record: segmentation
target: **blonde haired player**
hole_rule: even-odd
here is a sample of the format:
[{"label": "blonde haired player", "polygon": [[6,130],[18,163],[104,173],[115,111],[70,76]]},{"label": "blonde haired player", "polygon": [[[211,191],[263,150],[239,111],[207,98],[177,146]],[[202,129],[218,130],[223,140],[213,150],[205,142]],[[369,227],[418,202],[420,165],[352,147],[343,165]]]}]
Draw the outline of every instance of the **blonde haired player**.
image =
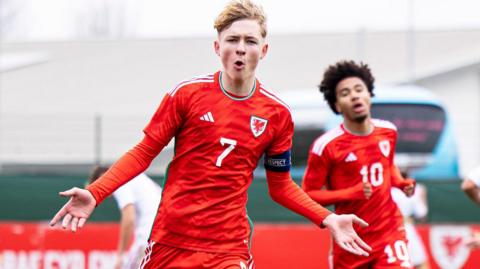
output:
[{"label": "blonde haired player", "polygon": [[364,221],[353,215],[336,215],[312,201],[292,180],[290,174],[290,151],[293,133],[293,121],[288,106],[254,76],[259,61],[267,55],[268,47],[266,40],[266,17],[261,7],[247,0],[230,2],[219,15],[215,23],[218,34],[214,44],[214,50],[223,65],[220,71],[181,82],[167,93],[150,122],[144,130],[145,136],[141,142],[116,162],[107,173],[85,190],[75,188],[60,194],[72,198],[51,220],[52,226],[63,217],[62,227],[71,226],[72,231],[82,226],[95,207],[117,188],[146,169],[169,141],[175,137],[175,155],[170,164],[163,188],[162,199],[152,230],[142,268],[253,268],[254,264],[250,252],[252,229],[246,210],[247,190],[253,178],[253,172],[260,158],[265,154],[266,177],[272,199],[293,211],[304,216],[317,225],[327,227],[341,248],[358,255],[367,255],[370,247],[359,238],[353,228],[352,224],[367,225]]}]

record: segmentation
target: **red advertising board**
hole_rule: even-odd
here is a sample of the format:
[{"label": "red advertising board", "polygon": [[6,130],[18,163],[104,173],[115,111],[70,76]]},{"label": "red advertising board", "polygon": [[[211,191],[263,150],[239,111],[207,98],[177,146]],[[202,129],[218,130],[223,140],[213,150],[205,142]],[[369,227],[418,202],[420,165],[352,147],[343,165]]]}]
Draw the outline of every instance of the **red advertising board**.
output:
[{"label": "red advertising board", "polygon": [[[0,269],[101,269],[112,268],[114,261],[118,228],[117,223],[87,223],[84,229],[74,233],[57,228],[53,229],[43,222],[39,223],[0,222]],[[252,251],[258,268],[293,269],[328,268],[328,252],[330,245],[330,239],[327,231],[309,224],[256,224]],[[480,268],[480,250],[471,250],[465,246],[465,240],[471,236],[473,230],[480,230],[480,225],[419,225],[418,230],[425,243],[430,260],[431,268]]]}]

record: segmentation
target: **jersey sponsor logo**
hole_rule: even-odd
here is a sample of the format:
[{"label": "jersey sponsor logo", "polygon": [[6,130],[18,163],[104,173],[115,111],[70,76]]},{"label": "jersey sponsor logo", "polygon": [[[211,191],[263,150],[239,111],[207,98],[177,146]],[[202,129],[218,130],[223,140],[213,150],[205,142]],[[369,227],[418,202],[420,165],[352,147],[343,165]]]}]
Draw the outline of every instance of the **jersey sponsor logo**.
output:
[{"label": "jersey sponsor logo", "polygon": [[209,112],[200,117],[200,120],[204,121],[213,122],[214,122],[214,120],[213,116],[211,112]]},{"label": "jersey sponsor logo", "polygon": [[462,268],[470,254],[470,250],[465,243],[471,236],[471,229],[467,226],[452,226],[445,225],[441,226],[435,226],[430,229],[430,245],[432,250],[432,254],[440,268]]},{"label": "jersey sponsor logo", "polygon": [[352,152],[350,152],[347,156],[345,160],[345,162],[350,162],[357,161],[357,156]]},{"label": "jersey sponsor logo", "polygon": [[266,125],[267,127],[268,120],[259,117],[253,116],[251,116],[250,124],[251,130],[254,136],[255,137],[259,137],[266,129]]},{"label": "jersey sponsor logo", "polygon": [[388,157],[390,153],[390,142],[387,140],[383,140],[379,142],[379,147],[382,153],[385,157]]}]

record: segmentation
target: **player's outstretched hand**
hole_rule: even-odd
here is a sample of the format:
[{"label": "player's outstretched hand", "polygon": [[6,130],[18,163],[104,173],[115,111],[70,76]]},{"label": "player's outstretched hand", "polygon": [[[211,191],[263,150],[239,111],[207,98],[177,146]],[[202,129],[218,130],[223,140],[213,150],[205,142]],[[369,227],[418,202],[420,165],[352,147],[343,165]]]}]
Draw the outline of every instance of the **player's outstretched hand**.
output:
[{"label": "player's outstretched hand", "polygon": [[357,234],[353,228],[354,223],[364,227],[368,226],[368,223],[356,216],[352,214],[340,215],[335,214],[331,214],[324,219],[323,224],[329,229],[332,236],[337,244],[342,248],[347,251],[357,255],[365,256],[369,256],[368,252],[372,250],[370,246],[363,241]]},{"label": "player's outstretched hand", "polygon": [[60,209],[50,222],[50,226],[54,226],[59,220],[63,218],[62,226],[65,230],[70,225],[71,231],[75,232],[77,228],[82,228],[84,224],[93,211],[96,205],[96,201],[92,194],[87,190],[74,187],[74,188],[58,193],[62,196],[66,197],[70,197],[69,201]]}]

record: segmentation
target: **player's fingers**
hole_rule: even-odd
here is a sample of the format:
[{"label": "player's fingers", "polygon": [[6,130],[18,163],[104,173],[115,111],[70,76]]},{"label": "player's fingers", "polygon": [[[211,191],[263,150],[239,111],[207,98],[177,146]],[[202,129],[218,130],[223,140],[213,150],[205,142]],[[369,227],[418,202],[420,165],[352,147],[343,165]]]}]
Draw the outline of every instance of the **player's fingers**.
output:
[{"label": "player's fingers", "polygon": [[86,222],[86,218],[81,218],[79,219],[78,228],[82,228],[83,227],[85,222]]},{"label": "player's fingers", "polygon": [[52,219],[49,224],[51,225],[49,226],[54,226],[66,213],[66,205],[64,205],[55,215]]},{"label": "player's fingers", "polygon": [[66,229],[70,222],[72,218],[72,215],[67,213],[64,217],[62,223],[62,228]]},{"label": "player's fingers", "polygon": [[372,193],[371,189],[364,189],[364,194],[367,199],[369,199],[371,197]]},{"label": "player's fingers", "polygon": [[353,218],[352,217],[352,222],[358,224],[363,227],[367,227],[369,224],[365,221],[357,216],[352,214]]},{"label": "player's fingers", "polygon": [[413,195],[415,191],[415,185],[413,184],[409,186],[410,195]]},{"label": "player's fingers", "polygon": [[344,242],[343,245],[345,250],[347,250],[347,251],[352,253],[356,255],[361,255],[361,252],[357,251],[354,247],[352,247],[351,243],[347,242]]},{"label": "player's fingers", "polygon": [[61,218],[63,215],[63,213],[60,209],[60,211],[55,214],[55,215],[51,220],[49,224],[50,226],[54,226]]},{"label": "player's fingers", "polygon": [[76,193],[76,189],[78,188],[75,187],[70,189],[59,193],[59,195],[66,197],[69,197],[75,194]]},{"label": "player's fingers", "polygon": [[360,255],[365,256],[369,256],[369,253],[367,252],[362,248],[354,241],[350,243],[352,244],[351,245],[356,251],[360,253]]},{"label": "player's fingers", "polygon": [[337,243],[339,244],[338,245],[345,250],[349,252],[355,253],[353,252],[355,252],[348,243],[341,241]]},{"label": "player's fingers", "polygon": [[405,193],[407,197],[409,197],[413,195],[413,190],[412,186],[408,186],[404,188],[404,193]]},{"label": "player's fingers", "polygon": [[79,222],[79,218],[77,217],[73,217],[71,224],[71,230],[74,232],[76,232],[78,223]]},{"label": "player's fingers", "polygon": [[369,185],[364,185],[364,191],[372,191],[372,189],[371,185],[367,184]]},{"label": "player's fingers", "polygon": [[356,236],[355,241],[356,244],[362,249],[366,251],[371,251],[372,249],[371,247],[358,236]]}]

